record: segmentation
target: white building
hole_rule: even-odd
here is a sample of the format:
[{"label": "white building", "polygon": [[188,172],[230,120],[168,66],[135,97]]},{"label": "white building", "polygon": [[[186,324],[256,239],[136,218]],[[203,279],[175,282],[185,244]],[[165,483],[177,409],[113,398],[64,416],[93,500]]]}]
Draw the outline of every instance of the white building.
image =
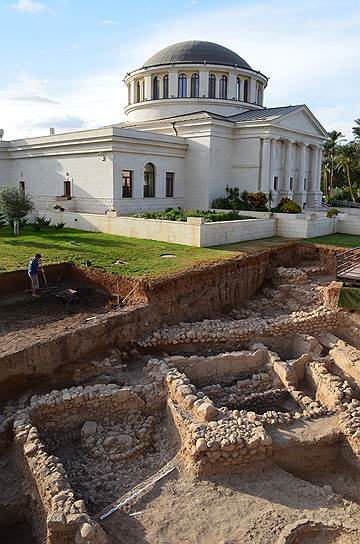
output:
[{"label": "white building", "polygon": [[282,196],[288,196],[309,208],[321,205],[320,179],[321,163],[321,148],[327,133],[306,105],[264,108],[264,93],[268,80],[266,76],[254,70],[239,55],[220,45],[201,41],[187,41],[170,46],[152,56],[142,67],[126,75],[125,82],[128,88],[127,122],[97,129],[10,141],[0,141],[0,184],[10,183],[21,186],[32,195],[39,210],[50,210],[57,204],[72,211],[104,213],[111,208],[124,215],[143,210],[158,210],[171,207],[208,209],[214,198],[224,196],[226,185],[249,191],[272,191],[275,204]]}]

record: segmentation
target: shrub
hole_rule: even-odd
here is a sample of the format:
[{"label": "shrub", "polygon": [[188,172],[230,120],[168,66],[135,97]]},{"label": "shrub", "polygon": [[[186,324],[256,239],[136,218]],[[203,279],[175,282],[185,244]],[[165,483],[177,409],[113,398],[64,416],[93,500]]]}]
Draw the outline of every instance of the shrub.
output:
[{"label": "shrub", "polygon": [[229,202],[228,198],[222,197],[221,197],[214,199],[212,202],[212,208],[219,209],[231,209],[231,206]]},{"label": "shrub", "polygon": [[282,206],[281,211],[283,213],[285,213],[296,214],[301,212],[301,207],[295,202],[291,200],[292,201],[287,202]]},{"label": "shrub", "polygon": [[337,209],[336,208],[332,208],[326,213],[326,217],[331,218],[335,216],[338,216],[339,213]]},{"label": "shrub", "polygon": [[281,213],[289,213],[294,214],[299,213],[301,212],[301,208],[296,202],[291,199],[287,197],[283,197],[277,207],[272,210]]},{"label": "shrub", "polygon": [[20,223],[34,208],[31,198],[21,189],[8,185],[4,185],[0,190],[0,212],[8,223],[14,228],[14,234],[18,234]]},{"label": "shrub", "polygon": [[247,200],[250,205],[253,209],[258,210],[266,208],[266,203],[267,205],[268,198],[266,194],[260,191],[256,192],[249,192],[247,196]]},{"label": "shrub", "polygon": [[35,222],[36,223],[32,223],[31,226],[34,231],[40,231],[41,227],[40,224],[39,224]]},{"label": "shrub", "polygon": [[46,227],[50,226],[51,222],[51,219],[47,219],[45,215],[41,217],[36,217],[35,219],[35,223],[41,227]]},{"label": "shrub", "polygon": [[160,212],[144,212],[139,214],[135,214],[134,216],[148,219],[157,219],[177,221],[186,221],[188,217],[203,217],[206,222],[229,221],[231,220],[248,219],[249,217],[238,215],[237,211],[234,210],[226,212],[222,212],[199,210],[168,209]]}]

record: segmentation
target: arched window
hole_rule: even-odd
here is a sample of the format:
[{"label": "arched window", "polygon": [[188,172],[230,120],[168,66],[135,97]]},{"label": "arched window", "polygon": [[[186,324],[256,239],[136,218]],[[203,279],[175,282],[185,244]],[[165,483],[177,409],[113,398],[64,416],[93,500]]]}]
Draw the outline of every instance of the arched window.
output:
[{"label": "arched window", "polygon": [[155,197],[155,168],[153,164],[151,163],[147,163],[144,169],[144,183],[143,194],[144,198],[149,197]]},{"label": "arched window", "polygon": [[216,96],[216,78],[214,74],[210,74],[209,76],[208,87],[208,98],[215,98]]},{"label": "arched window", "polygon": [[168,98],[169,96],[169,79],[168,75],[165,75],[163,79],[163,98]]},{"label": "arched window", "polygon": [[199,74],[195,73],[191,75],[191,93],[190,93],[192,98],[198,98],[199,96]]},{"label": "arched window", "polygon": [[187,78],[186,74],[183,74],[183,73],[179,75],[178,80],[178,96],[179,98],[183,98],[187,96]]},{"label": "arched window", "polygon": [[153,79],[153,86],[152,99],[154,100],[158,100],[159,98],[159,81],[157,76],[156,75]]},{"label": "arched window", "polygon": [[227,79],[226,75],[222,75],[219,82],[219,98],[222,99],[227,99]]},{"label": "arched window", "polygon": [[138,80],[136,87],[136,101],[139,102],[141,101],[141,85],[139,81]]},{"label": "arched window", "polygon": [[240,78],[237,78],[236,81],[236,100],[240,101],[241,99],[241,82]]},{"label": "arched window", "polygon": [[244,102],[248,102],[248,100],[249,88],[248,90],[249,84],[247,78],[244,82],[243,87],[244,85],[243,93],[244,91],[244,99],[243,97]]}]

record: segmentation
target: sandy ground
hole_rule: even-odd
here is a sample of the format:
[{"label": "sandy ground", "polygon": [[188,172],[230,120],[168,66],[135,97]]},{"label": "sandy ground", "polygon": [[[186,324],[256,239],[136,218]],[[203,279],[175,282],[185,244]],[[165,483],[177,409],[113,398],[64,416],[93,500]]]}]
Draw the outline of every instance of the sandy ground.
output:
[{"label": "sandy ground", "polygon": [[[266,472],[243,475],[232,475],[215,477],[210,480],[198,481],[179,475],[171,477],[159,484],[133,507],[132,512],[141,512],[134,516],[118,512],[103,522],[103,526],[110,536],[112,544],[128,543],[137,544],[276,544],[288,525],[305,518],[326,523],[342,524],[343,528],[360,528],[360,508],[358,504],[344,500],[327,485],[314,485],[278,468]],[[299,540],[299,544],[348,544],[358,542],[356,537],[344,534],[340,536],[335,534],[321,535],[312,534]]]}]

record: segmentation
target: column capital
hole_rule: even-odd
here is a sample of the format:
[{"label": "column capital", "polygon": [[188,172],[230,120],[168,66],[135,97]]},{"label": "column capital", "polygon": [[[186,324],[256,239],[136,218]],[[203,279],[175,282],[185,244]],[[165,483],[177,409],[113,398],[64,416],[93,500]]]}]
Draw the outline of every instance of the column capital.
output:
[{"label": "column capital", "polygon": [[290,138],[285,138],[281,137],[281,139],[284,143],[293,145],[295,142],[295,140]]}]

